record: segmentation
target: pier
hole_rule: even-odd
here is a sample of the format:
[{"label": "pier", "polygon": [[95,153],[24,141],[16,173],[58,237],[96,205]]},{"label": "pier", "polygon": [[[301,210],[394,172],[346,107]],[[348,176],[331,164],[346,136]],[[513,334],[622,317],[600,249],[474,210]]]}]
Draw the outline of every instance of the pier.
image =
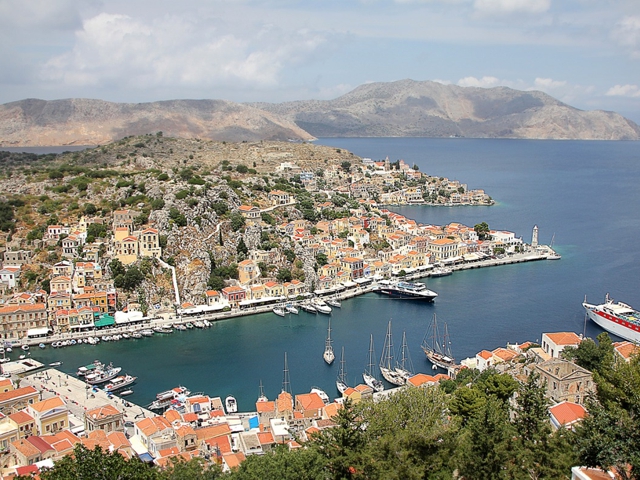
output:
[{"label": "pier", "polygon": [[125,421],[135,422],[144,418],[155,416],[153,412],[142,407],[131,403],[115,395],[109,395],[101,389],[95,389],[80,379],[53,368],[47,369],[19,378],[20,386],[32,386],[39,391],[41,400],[58,396],[64,400],[71,414],[84,424],[85,412],[108,404],[113,406],[119,411],[123,412]]}]

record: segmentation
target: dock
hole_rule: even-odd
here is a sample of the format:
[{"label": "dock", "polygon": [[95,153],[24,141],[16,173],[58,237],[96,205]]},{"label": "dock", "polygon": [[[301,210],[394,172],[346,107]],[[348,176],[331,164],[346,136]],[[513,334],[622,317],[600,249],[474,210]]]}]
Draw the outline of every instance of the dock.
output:
[{"label": "dock", "polygon": [[103,390],[94,391],[90,385],[75,377],[53,368],[48,368],[36,373],[26,375],[19,379],[21,387],[31,385],[40,392],[41,400],[58,396],[65,401],[71,414],[84,424],[85,411],[108,405],[112,405],[118,410],[124,413],[124,421],[136,422],[142,419],[155,416],[153,412],[119,397],[115,395],[108,396]]}]

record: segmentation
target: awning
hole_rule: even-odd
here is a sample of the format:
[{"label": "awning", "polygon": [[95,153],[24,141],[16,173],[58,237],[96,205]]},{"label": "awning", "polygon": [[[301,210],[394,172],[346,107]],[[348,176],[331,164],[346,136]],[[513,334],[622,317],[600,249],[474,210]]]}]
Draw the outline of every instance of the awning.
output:
[{"label": "awning", "polygon": [[94,322],[96,328],[98,328],[112,326],[116,323],[115,322],[114,318],[109,315],[104,315]]},{"label": "awning", "polygon": [[88,328],[92,328],[94,327],[94,323],[92,322],[88,322],[90,323],[83,323],[70,325],[70,328],[73,329]]},{"label": "awning", "polygon": [[39,327],[41,328],[36,328],[28,329],[27,334],[28,337],[31,337],[44,336],[49,334],[51,330],[47,327]]}]

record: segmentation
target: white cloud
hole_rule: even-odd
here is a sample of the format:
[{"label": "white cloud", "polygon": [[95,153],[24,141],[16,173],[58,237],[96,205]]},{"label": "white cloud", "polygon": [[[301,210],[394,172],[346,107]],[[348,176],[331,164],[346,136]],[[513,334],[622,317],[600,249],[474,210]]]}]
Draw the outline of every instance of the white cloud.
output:
[{"label": "white cloud", "polygon": [[630,16],[625,18],[616,24],[612,32],[612,37],[621,46],[629,49],[634,57],[640,56],[640,16]]},{"label": "white cloud", "polygon": [[255,25],[251,28],[228,30],[220,19],[195,15],[165,16],[150,20],[138,20],[126,15],[102,13],[85,21],[81,30],[77,32],[74,46],[71,50],[48,61],[43,72],[45,79],[62,81],[69,85],[84,86],[92,85],[101,86],[117,85],[121,88],[183,87],[256,86],[269,87],[277,84],[279,75],[285,65],[303,61],[327,42],[324,36],[308,30],[302,29],[288,33],[270,25]]},{"label": "white cloud", "polygon": [[481,13],[491,15],[495,14],[500,15],[518,13],[538,14],[543,13],[549,10],[551,4],[551,0],[474,0],[474,6],[475,10]]},{"label": "white cloud", "polygon": [[554,80],[550,78],[543,78],[537,77],[534,82],[534,88],[545,91],[550,90],[561,88],[567,85],[567,81],[560,81]]},{"label": "white cloud", "polygon": [[498,78],[490,76],[485,76],[481,78],[477,78],[472,76],[461,78],[456,84],[463,87],[474,87],[489,88],[497,86],[502,84]]},{"label": "white cloud", "polygon": [[453,83],[449,80],[438,79],[434,79],[431,81],[445,85],[449,85]]},{"label": "white cloud", "polygon": [[624,85],[616,85],[608,90],[604,95],[608,96],[637,97],[640,97],[640,88],[636,85],[626,84]]}]

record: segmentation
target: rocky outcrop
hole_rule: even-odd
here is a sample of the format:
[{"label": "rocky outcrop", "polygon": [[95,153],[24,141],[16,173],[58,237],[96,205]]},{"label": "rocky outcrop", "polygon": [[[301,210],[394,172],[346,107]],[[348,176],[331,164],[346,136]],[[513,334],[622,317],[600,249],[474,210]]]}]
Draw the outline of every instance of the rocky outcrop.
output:
[{"label": "rocky outcrop", "polygon": [[596,111],[582,111],[565,104],[542,92],[536,91],[520,91],[504,87],[490,88],[462,87],[426,81],[403,80],[389,83],[374,83],[363,85],[337,99],[325,101],[302,101],[277,104],[255,103],[251,105],[289,119],[316,137],[387,137],[391,136],[558,139],[640,140],[640,126],[614,112]]}]

